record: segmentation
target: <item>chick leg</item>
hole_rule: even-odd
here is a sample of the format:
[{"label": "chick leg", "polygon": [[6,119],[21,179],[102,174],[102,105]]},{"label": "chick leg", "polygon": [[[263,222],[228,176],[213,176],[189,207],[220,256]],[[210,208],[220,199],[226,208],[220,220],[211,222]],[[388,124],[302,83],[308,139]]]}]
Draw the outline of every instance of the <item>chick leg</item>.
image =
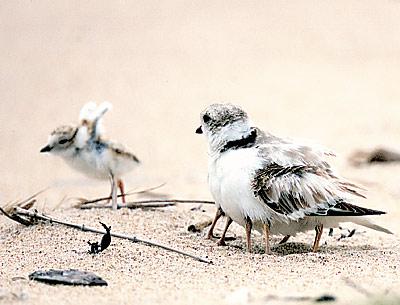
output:
[{"label": "chick leg", "polygon": [[312,249],[313,252],[317,252],[319,247],[319,243],[323,232],[323,225],[321,224],[319,224],[315,226],[315,228],[316,234],[314,242]]},{"label": "chick leg", "polygon": [[225,227],[220,239],[219,240],[217,243],[217,245],[222,246],[226,246],[225,240],[225,236],[230,225],[231,225],[232,221],[232,220],[228,215]]},{"label": "chick leg", "polygon": [[124,203],[126,203],[125,197],[124,184],[122,180],[123,179],[118,179],[118,187],[120,190],[123,204]]},{"label": "chick leg", "polygon": [[247,217],[245,221],[246,221],[245,225],[246,235],[247,249],[250,254],[252,251],[251,237],[252,223],[249,217]]},{"label": "chick leg", "polygon": [[214,238],[213,231],[217,222],[220,217],[224,215],[224,213],[222,209],[220,208],[218,208],[215,215],[214,219],[209,230],[207,234],[207,239],[211,239]]},{"label": "chick leg", "polygon": [[268,224],[264,224],[263,227],[264,238],[265,246],[265,254],[270,254],[272,253],[270,249],[269,237],[270,233],[270,229]]},{"label": "chick leg", "polygon": [[113,210],[117,210],[118,207],[117,202],[117,183],[116,183],[114,175],[111,173],[110,172],[111,188],[112,206],[112,208]]}]

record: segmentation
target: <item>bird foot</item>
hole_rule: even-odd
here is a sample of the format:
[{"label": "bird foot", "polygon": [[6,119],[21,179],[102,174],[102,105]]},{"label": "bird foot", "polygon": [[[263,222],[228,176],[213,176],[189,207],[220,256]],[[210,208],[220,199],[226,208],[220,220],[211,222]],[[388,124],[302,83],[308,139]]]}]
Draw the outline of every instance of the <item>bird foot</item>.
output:
[{"label": "bird foot", "polygon": [[206,236],[206,239],[211,240],[216,238],[217,237],[212,234],[213,233],[208,233]]},{"label": "bird foot", "polygon": [[220,246],[226,246],[226,244],[224,240],[220,239],[219,241],[218,239],[217,245]]}]

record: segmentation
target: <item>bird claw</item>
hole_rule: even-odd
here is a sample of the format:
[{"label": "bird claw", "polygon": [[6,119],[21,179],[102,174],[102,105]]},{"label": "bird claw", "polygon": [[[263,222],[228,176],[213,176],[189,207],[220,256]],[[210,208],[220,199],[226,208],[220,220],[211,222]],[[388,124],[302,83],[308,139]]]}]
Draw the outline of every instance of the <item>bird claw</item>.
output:
[{"label": "bird claw", "polygon": [[218,246],[226,246],[226,245],[225,241],[220,239],[217,243]]}]

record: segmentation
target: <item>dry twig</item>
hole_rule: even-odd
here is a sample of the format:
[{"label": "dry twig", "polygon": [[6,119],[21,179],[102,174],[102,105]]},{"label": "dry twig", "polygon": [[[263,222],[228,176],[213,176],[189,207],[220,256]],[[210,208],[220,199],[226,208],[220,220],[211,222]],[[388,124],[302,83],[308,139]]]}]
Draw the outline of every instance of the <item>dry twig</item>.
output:
[{"label": "dry twig", "polygon": [[6,204],[2,207],[0,207],[0,211],[8,218],[10,219],[18,222],[25,225],[30,225],[33,224],[29,221],[13,213],[15,207],[19,207],[27,210],[31,208],[36,202],[36,201],[35,197],[46,190],[47,189],[44,189],[21,201],[15,200],[17,201],[10,202]]},{"label": "dry twig", "polygon": [[[179,203],[193,203],[210,204],[214,204],[214,201],[196,200],[191,200],[171,199],[155,199],[151,200],[143,200],[135,201],[124,204],[120,204],[118,208],[128,208],[132,209],[141,208],[158,208],[162,207],[173,206]],[[111,205],[85,204],[76,206],[81,209],[85,209],[100,208],[100,209],[107,208],[111,208]]]},{"label": "dry twig", "polygon": [[[81,198],[73,198],[78,201],[77,207],[78,206],[79,207],[83,205],[95,203],[112,199],[111,195],[107,197],[102,197],[90,200],[91,199]],[[147,188],[142,190],[136,191],[132,191],[125,194],[125,196],[128,196],[141,194],[150,192],[158,189],[164,186],[167,183],[162,183],[162,184],[152,187]],[[121,194],[122,195],[117,195],[117,198],[120,197],[124,196]]]},{"label": "dry twig", "polygon": [[[26,210],[19,207],[15,207],[14,212],[8,215],[14,220],[25,225],[31,225],[39,221],[43,221],[47,222],[60,224],[65,226],[70,227],[84,231],[91,232],[104,235],[106,232],[98,229],[70,222],[60,220],[56,219],[44,214],[34,211]],[[187,253],[156,242],[136,237],[137,236],[129,236],[124,234],[111,232],[111,236],[118,238],[125,239],[129,240],[133,242],[139,242],[150,246],[154,246],[189,257],[198,261],[210,264],[211,262],[210,260]],[[18,220],[13,217],[17,215],[20,219]],[[21,222],[20,220],[24,220]]]}]

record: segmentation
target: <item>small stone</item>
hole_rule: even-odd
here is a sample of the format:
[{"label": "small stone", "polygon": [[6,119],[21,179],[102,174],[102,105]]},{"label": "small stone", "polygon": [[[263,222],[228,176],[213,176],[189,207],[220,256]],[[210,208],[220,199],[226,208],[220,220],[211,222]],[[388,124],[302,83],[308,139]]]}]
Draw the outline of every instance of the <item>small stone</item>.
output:
[{"label": "small stone", "polygon": [[38,281],[50,284],[78,285],[91,286],[108,286],[107,282],[102,279],[102,278],[91,272],[76,270],[77,269],[61,270],[57,270],[51,269],[47,271],[36,271],[29,275],[29,279]]}]

